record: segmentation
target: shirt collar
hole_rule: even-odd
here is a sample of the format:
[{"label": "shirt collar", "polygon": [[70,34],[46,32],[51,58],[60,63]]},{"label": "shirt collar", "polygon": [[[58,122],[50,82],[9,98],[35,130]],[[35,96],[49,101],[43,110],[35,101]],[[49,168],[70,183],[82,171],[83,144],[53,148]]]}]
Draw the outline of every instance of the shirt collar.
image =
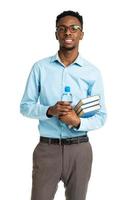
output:
[{"label": "shirt collar", "polygon": [[[78,66],[83,67],[84,65],[84,59],[79,55],[81,54],[79,54],[75,61],[74,60],[73,64],[77,64]],[[61,61],[59,57],[58,52],[53,56],[52,57],[50,61],[50,62],[54,62],[59,61],[57,62],[61,63]]]}]

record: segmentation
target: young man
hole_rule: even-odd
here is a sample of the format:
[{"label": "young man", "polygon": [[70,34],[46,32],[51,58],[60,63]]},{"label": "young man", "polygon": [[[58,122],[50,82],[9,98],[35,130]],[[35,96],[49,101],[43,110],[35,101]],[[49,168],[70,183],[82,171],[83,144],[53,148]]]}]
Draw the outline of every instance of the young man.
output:
[{"label": "young man", "polygon": [[[31,200],[53,200],[55,194],[57,189],[58,182],[62,180],[64,184],[66,200],[85,200],[88,183],[90,178],[92,161],[92,152],[91,145],[88,139],[87,133],[92,130],[99,128],[104,124],[106,117],[106,113],[104,101],[102,79],[99,70],[80,56],[78,50],[79,46],[79,42],[83,37],[83,21],[82,16],[80,16],[78,12],[69,11],[65,11],[56,17],[56,38],[59,42],[59,52],[54,56],[43,59],[35,63],[30,73],[20,107],[22,114],[28,117],[38,119],[39,123],[40,140],[33,153],[33,170],[32,193]],[[79,100],[92,95],[99,95],[101,108],[93,116],[84,118],[82,117],[78,117],[73,108]],[[66,85],[71,87],[71,92],[73,96],[73,106],[66,102],[61,101],[62,94]]]}]

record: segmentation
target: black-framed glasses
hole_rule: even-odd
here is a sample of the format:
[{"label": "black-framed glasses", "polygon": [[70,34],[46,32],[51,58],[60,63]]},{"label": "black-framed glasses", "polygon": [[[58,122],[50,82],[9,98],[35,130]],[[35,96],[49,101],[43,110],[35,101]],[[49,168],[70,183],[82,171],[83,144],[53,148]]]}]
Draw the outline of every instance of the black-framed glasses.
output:
[{"label": "black-framed glasses", "polygon": [[78,25],[72,25],[68,26],[62,25],[60,25],[56,27],[57,32],[62,33],[66,33],[69,28],[69,30],[72,34],[73,33],[77,32],[78,30],[82,31],[82,28]]}]

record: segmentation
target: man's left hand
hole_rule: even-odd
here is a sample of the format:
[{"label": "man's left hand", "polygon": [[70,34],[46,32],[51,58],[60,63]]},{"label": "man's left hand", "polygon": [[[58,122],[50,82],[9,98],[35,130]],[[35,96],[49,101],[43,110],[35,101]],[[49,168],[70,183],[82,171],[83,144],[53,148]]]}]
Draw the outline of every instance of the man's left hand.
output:
[{"label": "man's left hand", "polygon": [[68,125],[71,125],[73,127],[78,127],[80,124],[80,119],[77,115],[74,110],[72,110],[66,113],[68,114],[65,115],[60,115],[59,118],[61,121]]}]

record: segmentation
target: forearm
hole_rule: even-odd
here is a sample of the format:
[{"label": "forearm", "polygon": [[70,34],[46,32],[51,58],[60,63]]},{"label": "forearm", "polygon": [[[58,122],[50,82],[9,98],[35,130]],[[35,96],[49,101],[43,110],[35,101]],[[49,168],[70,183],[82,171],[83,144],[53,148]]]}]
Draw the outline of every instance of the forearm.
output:
[{"label": "forearm", "polygon": [[80,126],[77,128],[76,129],[74,128],[76,131],[89,131],[97,129],[102,127],[104,124],[106,120],[106,113],[98,113],[93,116],[88,118],[80,118]]},{"label": "forearm", "polygon": [[25,116],[31,118],[42,120],[46,120],[48,118],[46,114],[49,107],[50,106],[46,106],[36,103],[37,104],[32,103],[34,104],[30,103],[21,103],[20,106],[20,112]]}]

